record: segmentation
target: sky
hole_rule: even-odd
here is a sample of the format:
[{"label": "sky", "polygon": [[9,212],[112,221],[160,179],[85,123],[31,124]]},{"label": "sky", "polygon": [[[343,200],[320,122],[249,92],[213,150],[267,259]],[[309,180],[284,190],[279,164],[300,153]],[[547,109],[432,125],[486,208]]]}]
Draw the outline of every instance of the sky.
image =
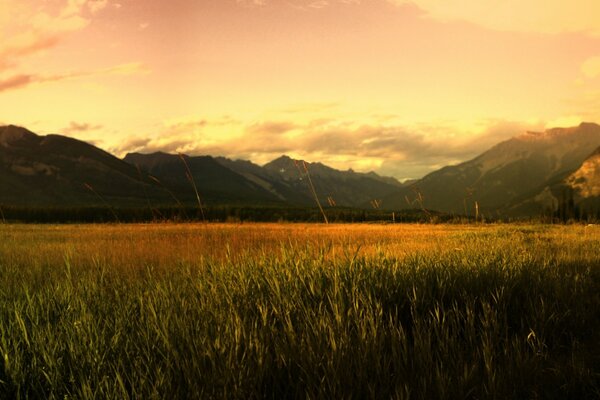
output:
[{"label": "sky", "polygon": [[600,121],[600,1],[589,0],[271,0],[0,0],[0,124],[18,124],[40,134],[58,133],[85,140],[122,157],[128,152],[164,151],[247,159],[263,164],[284,154],[345,169],[376,172],[401,179],[418,178],[442,166],[468,160],[500,141],[527,131]]}]

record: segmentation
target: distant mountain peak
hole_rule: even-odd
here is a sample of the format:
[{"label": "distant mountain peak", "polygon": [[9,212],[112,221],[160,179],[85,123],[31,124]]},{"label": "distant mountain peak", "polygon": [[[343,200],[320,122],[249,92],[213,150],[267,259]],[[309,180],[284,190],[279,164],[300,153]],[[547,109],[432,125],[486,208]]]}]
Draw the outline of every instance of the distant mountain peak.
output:
[{"label": "distant mountain peak", "polygon": [[524,133],[516,136],[508,140],[516,143],[521,142],[542,142],[560,140],[574,136],[590,135],[593,136],[597,135],[600,129],[600,125],[588,122],[584,122],[579,125],[572,127],[564,127],[550,128],[543,131],[527,131]]},{"label": "distant mountain peak", "polygon": [[301,162],[302,160],[295,159],[285,154],[267,163],[266,165],[277,165],[277,166],[281,165],[285,165],[298,162]]},{"label": "distant mountain peak", "polygon": [[13,125],[8,125],[0,127],[0,145],[7,145],[14,142],[25,138],[32,137],[36,137],[38,136],[25,128]]},{"label": "distant mountain peak", "polygon": [[300,160],[292,158],[287,155],[283,155],[269,162],[263,166],[264,169],[275,173],[292,173],[293,176],[296,176],[299,172],[298,168],[302,163],[306,163],[307,165],[311,165],[310,163]]}]

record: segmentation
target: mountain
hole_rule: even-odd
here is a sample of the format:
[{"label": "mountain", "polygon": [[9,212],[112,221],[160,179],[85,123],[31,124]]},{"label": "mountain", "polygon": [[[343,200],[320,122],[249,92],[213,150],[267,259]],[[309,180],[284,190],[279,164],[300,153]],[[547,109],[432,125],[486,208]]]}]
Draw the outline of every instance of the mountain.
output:
[{"label": "mountain", "polygon": [[58,135],[39,136],[24,128],[10,125],[0,127],[0,203],[13,205],[36,206],[127,205],[135,206],[147,204],[148,196],[158,201],[166,199],[164,193],[157,188],[147,183],[142,183],[138,172],[133,166],[94,146],[78,140]]},{"label": "mountain", "polygon": [[[184,156],[202,196],[211,201],[219,201],[245,203],[274,203],[314,207],[314,200],[303,165],[306,165],[322,205],[356,206],[392,193],[402,185],[394,179],[381,177],[374,173],[363,174],[350,171],[339,171],[319,163],[308,163],[285,156],[279,158],[261,166],[245,160],[231,160],[223,157],[199,156],[190,157]],[[138,165],[146,172],[158,178],[165,186],[189,203],[193,197],[193,190],[186,175],[185,165],[179,156],[164,153],[144,154],[133,153],[126,156],[123,160],[134,165]]]},{"label": "mountain", "polygon": [[298,191],[295,187],[279,177],[278,174],[251,162],[246,160],[233,160],[223,157],[218,157],[214,159],[225,167],[237,173],[271,193],[279,199],[293,205],[302,206],[311,206],[315,203],[308,190],[302,190]]},{"label": "mountain", "polygon": [[192,206],[196,203],[194,183],[203,201],[210,205],[283,205],[314,207],[313,187],[322,205],[364,208],[411,209],[421,207],[446,213],[473,214],[476,202],[483,215],[538,216],[547,210],[568,209],[569,215],[600,210],[600,125],[584,123],[576,127],[550,129],[544,132],[528,132],[500,143],[473,159],[457,165],[445,167],[418,180],[401,183],[393,178],[379,176],[373,172],[361,173],[337,170],[318,162],[311,163],[282,156],[262,166],[243,160],[231,160],[223,157],[178,155],[162,153],[145,154],[131,153],[122,160],[88,143],[56,134],[40,136],[24,128],[11,125],[0,127],[0,204],[31,206],[104,206],[143,207],[175,204],[180,202]]},{"label": "mountain", "polygon": [[381,198],[392,194],[401,188],[402,184],[393,178],[381,177],[373,172],[367,173],[357,173],[351,170],[345,171],[336,170],[321,163],[309,163],[302,160],[295,160],[285,155],[264,165],[263,169],[274,179],[287,185],[298,193],[306,193],[311,197],[311,191],[308,179],[309,175],[321,203],[325,205],[330,203],[342,206],[359,207],[365,205],[370,208],[370,203],[375,200],[379,202]]},{"label": "mountain", "polygon": [[[247,161],[205,156],[182,156],[164,153],[144,154],[130,153],[122,160],[88,143],[56,134],[40,136],[24,128],[11,125],[0,128],[0,204],[31,206],[123,206],[146,207],[149,202],[154,206],[181,203],[192,205],[196,203],[196,196],[187,172],[188,168],[202,200],[210,204],[315,206],[305,173],[295,169],[296,162],[304,165],[304,161],[296,161],[284,156],[262,167]],[[381,177],[373,173],[362,174],[351,171],[338,171],[318,163],[306,163],[321,201],[325,205],[329,204],[328,197],[341,205],[355,206],[374,198],[389,194],[402,185],[392,178]],[[282,169],[294,170],[290,173],[281,173]]]},{"label": "mountain", "polygon": [[581,199],[595,198],[600,197],[600,147],[598,147],[585,161],[580,168],[570,175],[566,180],[566,184],[576,191],[576,192]]},{"label": "mountain", "polygon": [[572,202],[570,211],[573,217],[582,212],[597,214],[600,210],[600,146],[593,153],[589,155],[577,169],[565,177],[559,176],[549,181],[532,196],[527,196],[514,202],[508,208],[508,212],[514,214],[535,214],[564,208]]},{"label": "mountain", "polygon": [[530,199],[543,191],[545,187],[560,183],[579,168],[593,150],[600,146],[600,126],[592,123],[583,123],[577,127],[548,129],[544,132],[529,132],[500,143],[472,160],[453,166],[447,166],[426,176],[394,194],[383,199],[384,208],[412,208],[416,199],[427,208],[444,212],[464,214],[472,214],[475,202],[479,205],[481,211],[494,214],[499,212],[520,215],[539,211],[539,207],[523,206],[533,204]]},{"label": "mountain", "polygon": [[128,153],[123,160],[132,165],[137,165],[145,172],[158,179],[163,186],[175,194],[179,201],[190,204],[196,202],[194,189],[188,177],[187,166],[190,172],[202,200],[212,203],[243,203],[248,204],[269,203],[278,204],[282,203],[282,199],[262,186],[226,167],[210,156],[182,156],[158,152],[151,154]]}]

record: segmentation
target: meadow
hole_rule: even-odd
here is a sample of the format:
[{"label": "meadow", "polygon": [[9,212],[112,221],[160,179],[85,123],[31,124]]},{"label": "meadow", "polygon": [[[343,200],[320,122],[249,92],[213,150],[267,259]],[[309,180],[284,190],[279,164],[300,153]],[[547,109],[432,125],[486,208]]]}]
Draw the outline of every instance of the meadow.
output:
[{"label": "meadow", "polygon": [[65,398],[88,399],[218,398],[239,399],[270,398],[525,399],[600,399],[600,226],[509,225],[243,224],[161,224],[55,225],[0,224],[0,398]]}]

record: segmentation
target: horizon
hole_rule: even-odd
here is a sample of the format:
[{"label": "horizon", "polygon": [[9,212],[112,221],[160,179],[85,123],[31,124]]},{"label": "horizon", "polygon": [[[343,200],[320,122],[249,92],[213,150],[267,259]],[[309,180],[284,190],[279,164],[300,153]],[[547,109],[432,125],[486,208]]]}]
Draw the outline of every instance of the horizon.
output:
[{"label": "horizon", "polygon": [[430,0],[354,0],[236,1],[178,0],[166,3],[158,0],[28,0],[0,5],[0,123],[20,125],[40,134],[57,133],[84,140],[121,157],[127,152],[180,152],[192,155],[204,154],[246,160],[262,165],[282,155],[319,162],[340,170],[371,171],[400,180],[419,178],[443,166],[466,161],[499,142],[528,131],[540,131],[558,126],[575,126],[584,121],[600,121],[600,37],[599,4],[589,0],[561,4],[560,0],[513,2],[488,7],[474,0],[451,6]]},{"label": "horizon", "polygon": [[[373,170],[356,170],[352,167],[344,168],[337,168],[325,163],[320,160],[297,158],[285,153],[280,154],[262,163],[257,163],[249,159],[231,157],[224,155],[203,153],[205,154],[192,154],[170,151],[164,151],[160,149],[151,152],[137,151],[128,152],[123,154],[113,154],[110,149],[105,149],[93,142],[82,140],[85,142],[109,153],[119,159],[124,160],[128,154],[138,154],[145,155],[162,154],[174,156],[183,155],[189,157],[210,157],[214,159],[223,158],[235,161],[246,161],[262,167],[266,165],[282,158],[288,158],[295,161],[303,161],[312,164],[318,164],[344,172],[353,172],[365,174],[374,173],[382,177],[395,179],[399,182],[404,183],[411,181],[418,181],[436,170],[431,171],[422,176],[418,176],[410,178],[401,178],[391,175],[385,175]],[[552,130],[562,130],[579,127],[586,125],[591,125],[600,126],[597,122],[584,121],[575,127],[563,126],[552,127],[542,131],[532,131],[530,130],[523,132],[492,145],[493,147],[511,139],[522,137],[529,134],[542,135]],[[39,136],[41,135],[32,131],[26,127],[12,124],[4,125],[0,123],[0,128],[13,127],[25,130]],[[471,158],[460,160],[453,164],[445,165],[441,167],[454,166],[469,162],[482,154],[476,154]],[[66,136],[59,132],[51,132],[44,135],[59,135]],[[484,152],[490,148],[482,150]]]},{"label": "horizon", "polygon": [[[296,161],[304,161],[310,164],[318,164],[344,172],[346,171],[366,174],[373,173],[385,178],[392,178],[401,183],[420,180],[432,172],[438,171],[436,170],[428,171],[425,175],[406,178],[401,178],[391,175],[385,175],[372,169],[370,170],[356,170],[350,166],[347,168],[338,168],[324,163],[320,160],[306,159],[293,157],[286,153],[280,154],[271,159],[261,163],[257,163],[252,160],[243,158],[231,157],[225,155],[202,153],[204,154],[190,154],[173,151],[165,151],[160,149],[149,152],[139,151],[134,151],[121,154],[113,154],[110,149],[105,149],[93,142],[73,137],[75,139],[81,140],[111,154],[119,159],[124,160],[127,155],[132,154],[152,155],[153,154],[162,154],[175,156],[182,155],[189,157],[210,157],[214,159],[221,158],[225,158],[234,161],[248,161],[262,167],[272,162],[286,157]],[[550,130],[574,128],[567,126],[548,127],[545,131],[533,131],[529,130],[503,140],[492,145],[493,147],[503,142],[529,134],[543,134]],[[440,168],[459,165],[468,162],[482,154],[476,154],[473,157],[457,161],[453,163],[441,166]],[[0,128],[12,126],[18,128],[24,129],[39,136],[39,134],[30,130],[26,127],[12,124],[2,125],[0,123]],[[598,123],[589,121],[582,121],[578,126],[586,125],[587,124],[600,126]],[[61,135],[71,137],[58,132],[51,132],[44,135]],[[483,149],[484,152],[490,149]]]}]

